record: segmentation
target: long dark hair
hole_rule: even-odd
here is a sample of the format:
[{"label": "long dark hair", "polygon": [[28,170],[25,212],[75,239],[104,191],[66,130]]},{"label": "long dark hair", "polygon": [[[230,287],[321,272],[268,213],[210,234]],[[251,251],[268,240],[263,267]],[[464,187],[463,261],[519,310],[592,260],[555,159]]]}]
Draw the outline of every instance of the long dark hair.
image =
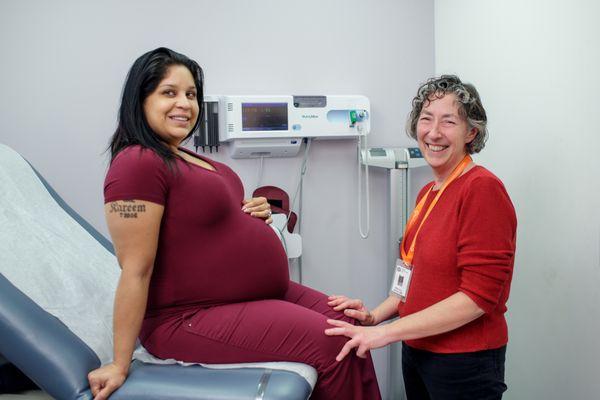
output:
[{"label": "long dark hair", "polygon": [[121,103],[118,115],[118,125],[111,139],[109,147],[112,162],[117,154],[126,147],[133,145],[139,145],[152,150],[166,162],[170,167],[177,156],[169,148],[164,140],[151,129],[146,119],[143,108],[144,101],[156,88],[160,82],[165,77],[169,67],[175,65],[185,66],[192,73],[197,92],[196,98],[199,107],[198,120],[184,140],[190,139],[203,117],[203,72],[198,63],[184,55],[164,47],[160,47],[144,54],[135,61],[128,73],[123,90]]}]

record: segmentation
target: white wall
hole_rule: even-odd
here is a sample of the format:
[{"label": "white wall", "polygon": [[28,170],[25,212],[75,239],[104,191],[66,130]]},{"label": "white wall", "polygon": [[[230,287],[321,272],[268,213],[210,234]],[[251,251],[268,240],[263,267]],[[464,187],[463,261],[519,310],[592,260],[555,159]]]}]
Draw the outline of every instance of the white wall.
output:
[{"label": "white wall", "polygon": [[600,186],[598,176],[600,172],[600,129],[597,121],[600,89],[600,26],[597,21],[600,5],[594,1],[517,1],[435,0],[435,39],[436,73],[455,73],[478,87],[488,113],[490,136],[488,144],[476,161],[490,168],[504,181],[515,205],[519,221],[516,263],[508,314],[509,340],[507,363],[508,399],[585,399],[598,398],[600,390],[598,375],[600,324]]},{"label": "white wall", "polygon": [[[0,141],[16,149],[35,165],[65,199],[103,233],[107,233],[102,212],[102,186],[107,158],[103,152],[116,125],[116,113],[123,81],[130,65],[143,52],[164,45],[195,58],[205,69],[207,94],[365,94],[372,102],[372,145],[410,146],[403,127],[417,83],[433,74],[433,0],[402,1],[388,0],[366,3],[358,0],[302,1],[263,0],[195,1],[63,1],[5,0],[0,3],[0,120]],[[376,305],[387,292],[386,181],[384,172],[372,171],[372,236],[364,242],[357,234],[355,144],[349,141],[314,142],[305,184],[303,236],[305,241],[304,266],[305,282],[324,291],[363,297],[368,304]],[[266,160],[263,184],[275,184],[291,192],[297,181],[299,158]],[[256,183],[258,162],[254,160],[233,161],[221,153],[216,158],[229,164],[242,176],[249,196]],[[380,385],[386,390],[386,350],[375,353]]]}]

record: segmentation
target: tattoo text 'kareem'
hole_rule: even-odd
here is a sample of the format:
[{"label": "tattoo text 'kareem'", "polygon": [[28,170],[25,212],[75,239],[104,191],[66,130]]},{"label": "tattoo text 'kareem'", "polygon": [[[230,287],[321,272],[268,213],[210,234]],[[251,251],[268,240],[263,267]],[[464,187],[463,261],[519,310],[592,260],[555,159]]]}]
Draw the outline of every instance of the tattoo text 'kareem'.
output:
[{"label": "tattoo text 'kareem'", "polygon": [[119,216],[123,218],[137,218],[137,213],[139,212],[141,213],[146,211],[145,205],[141,205],[135,204],[135,201],[131,200],[130,199],[122,202],[132,203],[134,204],[121,204],[117,202],[110,203],[110,208],[109,213],[119,213]]}]

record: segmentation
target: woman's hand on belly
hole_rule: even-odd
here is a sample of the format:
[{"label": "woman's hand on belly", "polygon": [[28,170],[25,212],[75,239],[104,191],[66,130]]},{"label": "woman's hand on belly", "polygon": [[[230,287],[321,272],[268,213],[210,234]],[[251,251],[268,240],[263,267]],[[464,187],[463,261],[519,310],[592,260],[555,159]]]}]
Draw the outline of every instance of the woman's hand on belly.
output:
[{"label": "woman's hand on belly", "polygon": [[249,214],[254,217],[263,219],[267,225],[273,222],[271,217],[272,213],[270,205],[265,197],[256,197],[258,198],[244,199],[242,202],[243,206],[242,211]]}]

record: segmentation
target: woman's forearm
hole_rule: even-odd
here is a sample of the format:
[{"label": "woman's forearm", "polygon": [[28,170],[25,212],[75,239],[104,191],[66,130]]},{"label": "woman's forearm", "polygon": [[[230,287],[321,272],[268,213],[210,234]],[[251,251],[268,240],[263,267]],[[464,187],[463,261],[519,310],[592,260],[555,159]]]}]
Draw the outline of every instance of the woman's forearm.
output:
[{"label": "woman's forearm", "polygon": [[138,335],[140,331],[143,318],[146,308],[150,275],[140,275],[129,273],[124,269],[121,275],[115,296],[114,315],[114,364],[120,367],[125,373],[128,371]]},{"label": "woman's forearm", "polygon": [[374,309],[371,312],[374,319],[374,326],[389,319],[397,315],[398,306],[400,299],[395,296],[391,295],[386,299]]},{"label": "woman's forearm", "polygon": [[[105,204],[105,213],[110,234],[114,245],[117,258],[122,270],[115,297],[113,324],[114,338],[114,364],[126,374],[130,364],[136,341],[140,331],[147,303],[148,291],[158,244],[159,233],[164,207],[151,202],[133,199],[113,202]],[[131,207],[133,204],[139,211],[134,218],[124,218],[121,213],[114,212],[113,208]]]},{"label": "woman's forearm", "polygon": [[453,295],[427,308],[415,313],[401,318],[385,326],[388,332],[389,342],[396,342],[402,340],[409,340],[422,338],[439,334],[454,330],[476,319],[485,313],[472,299],[462,292],[458,292]]}]

